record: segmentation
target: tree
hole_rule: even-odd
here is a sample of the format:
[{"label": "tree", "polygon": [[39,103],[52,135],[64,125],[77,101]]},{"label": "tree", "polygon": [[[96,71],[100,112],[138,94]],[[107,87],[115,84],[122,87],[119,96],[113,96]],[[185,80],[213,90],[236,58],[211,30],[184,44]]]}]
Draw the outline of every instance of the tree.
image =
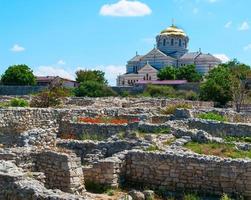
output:
[{"label": "tree", "polygon": [[117,94],[113,90],[106,85],[95,81],[87,81],[80,83],[79,87],[75,89],[75,95],[79,97],[87,96],[88,97],[101,97],[110,96],[114,96]]},{"label": "tree", "polygon": [[209,71],[209,73],[206,77],[206,81],[201,85],[200,90],[200,98],[203,100],[208,100],[212,101],[217,102],[221,105],[226,105],[227,103],[228,102],[232,100],[231,81],[231,76],[232,78],[231,72],[229,68],[225,66],[219,66]]},{"label": "tree", "polygon": [[159,70],[158,75],[157,73],[157,77],[161,80],[176,80],[177,70],[178,69],[171,66],[166,66],[168,67],[165,67]]},{"label": "tree", "polygon": [[237,112],[240,112],[240,109],[248,93],[248,89],[246,86],[248,74],[251,73],[250,66],[246,65],[239,62],[236,59],[224,64],[221,64],[217,67],[211,70],[207,76],[206,75],[206,80],[201,86],[200,92],[200,96],[202,100],[211,100],[220,103],[220,105],[226,105],[228,101],[233,101]]},{"label": "tree", "polygon": [[36,79],[31,69],[26,65],[13,65],[8,68],[2,76],[1,80],[3,85],[35,85],[36,83]]},{"label": "tree", "polygon": [[176,77],[178,78],[176,79],[182,80],[183,80],[183,79],[188,81],[189,82],[198,82],[202,80],[202,75],[197,72],[196,69],[195,65],[188,65],[178,68]]},{"label": "tree", "polygon": [[76,77],[77,75],[76,81],[80,83],[84,82],[89,81],[97,82],[98,83],[107,85],[108,82],[107,81],[105,78],[105,73],[99,70],[80,70],[76,72]]},{"label": "tree", "polygon": [[202,76],[196,71],[195,65],[188,65],[178,68],[170,66],[168,66],[164,68],[161,69],[157,75],[160,80],[186,80],[189,82],[198,82],[202,80]]}]

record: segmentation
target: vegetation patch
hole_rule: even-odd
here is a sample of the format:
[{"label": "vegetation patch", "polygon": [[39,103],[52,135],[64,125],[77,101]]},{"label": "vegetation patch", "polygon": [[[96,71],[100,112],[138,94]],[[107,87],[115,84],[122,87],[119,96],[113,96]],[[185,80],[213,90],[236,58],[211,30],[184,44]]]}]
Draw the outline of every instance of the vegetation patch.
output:
[{"label": "vegetation patch", "polygon": [[204,143],[190,142],[186,144],[185,143],[185,147],[195,152],[195,153],[207,155],[212,155],[222,157],[226,157],[235,159],[236,158],[247,158],[251,159],[251,151],[246,151],[238,150],[236,149],[234,144],[230,143]]},{"label": "vegetation patch", "polygon": [[209,113],[202,113],[197,116],[198,118],[208,120],[212,120],[216,121],[225,122],[227,121],[227,118],[226,117],[216,113],[212,112],[207,112]]},{"label": "vegetation patch", "polygon": [[103,184],[99,184],[91,181],[85,181],[85,187],[87,191],[92,193],[101,194],[106,193],[112,190],[112,188],[104,185]]},{"label": "vegetation patch", "polygon": [[160,134],[158,135],[165,134],[170,134],[171,130],[170,128],[158,128],[152,129],[154,130],[150,132],[143,129],[138,128],[140,129],[138,129],[139,134]]},{"label": "vegetation patch", "polygon": [[102,135],[95,133],[89,134],[91,133],[84,133],[80,135],[79,138],[81,140],[85,140],[100,141],[107,139]]},{"label": "vegetation patch", "polygon": [[143,150],[149,152],[157,151],[161,151],[161,149],[156,145],[151,145],[145,149]]},{"label": "vegetation patch", "polygon": [[77,122],[87,123],[96,124],[112,124],[121,125],[131,123],[139,122],[139,119],[135,118],[136,119],[127,120],[129,119],[124,119],[108,117],[98,117],[94,118],[86,117],[79,117],[77,120]]},{"label": "vegetation patch", "polygon": [[190,104],[184,103],[180,103],[178,104],[171,105],[167,106],[164,110],[163,109],[161,113],[164,114],[168,115],[173,114],[175,113],[176,109],[181,108],[188,109],[192,109],[192,106]]},{"label": "vegetation patch", "polygon": [[224,138],[226,142],[242,142],[251,143],[251,137],[236,137],[228,136]]}]

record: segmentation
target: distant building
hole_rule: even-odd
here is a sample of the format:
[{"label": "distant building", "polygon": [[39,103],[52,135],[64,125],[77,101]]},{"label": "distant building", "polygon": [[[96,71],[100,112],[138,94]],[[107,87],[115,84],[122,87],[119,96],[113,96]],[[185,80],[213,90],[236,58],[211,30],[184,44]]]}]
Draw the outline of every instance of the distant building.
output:
[{"label": "distant building", "polygon": [[60,84],[65,87],[77,87],[78,85],[79,84],[75,81],[59,77],[60,76],[38,76],[36,77],[37,85],[40,86],[47,86],[45,87],[52,86],[58,84]]},{"label": "distant building", "polygon": [[196,52],[188,52],[188,48],[189,38],[183,30],[173,25],[168,28],[162,31],[156,38],[156,42],[157,46],[144,56],[136,54],[136,56],[129,60],[126,67],[126,74],[118,76],[117,81],[117,86],[127,86],[134,85],[140,81],[153,81],[157,80],[157,74],[160,69],[167,66],[182,67],[188,64],[193,64],[196,66],[196,70],[200,73],[203,74],[207,73],[210,69],[221,63],[221,60],[210,54],[205,54],[200,51]]}]

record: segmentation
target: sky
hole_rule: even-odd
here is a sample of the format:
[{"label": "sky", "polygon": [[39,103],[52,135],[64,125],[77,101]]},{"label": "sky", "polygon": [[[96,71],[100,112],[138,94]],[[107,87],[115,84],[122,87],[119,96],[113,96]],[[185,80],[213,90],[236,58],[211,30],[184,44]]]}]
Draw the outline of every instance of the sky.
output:
[{"label": "sky", "polygon": [[67,78],[74,79],[76,71],[80,69],[99,69],[105,72],[110,85],[115,85],[117,75],[126,72],[125,63],[137,53],[146,54],[154,47],[156,35],[173,23],[184,30],[190,38],[189,51],[198,51],[201,47],[202,53],[211,53],[225,61],[236,58],[241,62],[251,65],[251,0],[245,0],[121,0],[0,0],[0,75],[12,64],[27,64],[36,75],[57,75]]}]

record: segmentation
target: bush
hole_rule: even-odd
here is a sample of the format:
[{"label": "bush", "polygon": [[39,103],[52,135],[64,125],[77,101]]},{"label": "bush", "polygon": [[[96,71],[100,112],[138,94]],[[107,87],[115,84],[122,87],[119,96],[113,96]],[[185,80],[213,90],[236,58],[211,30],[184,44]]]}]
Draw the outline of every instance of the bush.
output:
[{"label": "bush", "polygon": [[67,89],[60,87],[53,87],[55,88],[48,89],[38,93],[38,94],[33,96],[30,105],[32,107],[45,108],[59,106],[62,102],[62,98],[69,96],[70,96],[70,91]]},{"label": "bush", "polygon": [[227,194],[223,194],[220,200],[231,200],[231,199],[230,196],[229,198]]},{"label": "bush", "polygon": [[195,92],[191,90],[188,91],[184,90],[179,90],[176,92],[176,96],[179,98],[182,98],[183,99],[195,101],[195,100],[199,100],[199,95]]},{"label": "bush", "polygon": [[175,95],[175,91],[173,87],[165,86],[158,86],[149,84],[146,88],[143,95],[145,96],[156,97],[174,97]]},{"label": "bush", "polygon": [[12,98],[9,105],[12,107],[28,107],[29,103],[24,99],[16,98],[13,99]]},{"label": "bush", "polygon": [[198,118],[208,120],[213,120],[217,121],[226,122],[227,120],[227,118],[219,114],[213,112],[210,112],[206,113],[202,113],[198,115]]},{"label": "bush", "polygon": [[199,196],[195,194],[185,194],[184,196],[184,200],[200,200]]},{"label": "bush", "polygon": [[75,89],[75,95],[79,97],[102,97],[111,96],[115,96],[117,95],[115,91],[114,91],[110,88],[104,84],[99,83],[97,82],[91,81],[87,81],[82,83],[81,83],[79,87]]},{"label": "bush", "polygon": [[165,110],[162,110],[162,113],[164,114],[171,115],[169,114],[174,114],[177,108],[191,109],[193,107],[189,104],[185,103],[178,103],[180,104],[176,104],[168,106],[167,106]]}]

